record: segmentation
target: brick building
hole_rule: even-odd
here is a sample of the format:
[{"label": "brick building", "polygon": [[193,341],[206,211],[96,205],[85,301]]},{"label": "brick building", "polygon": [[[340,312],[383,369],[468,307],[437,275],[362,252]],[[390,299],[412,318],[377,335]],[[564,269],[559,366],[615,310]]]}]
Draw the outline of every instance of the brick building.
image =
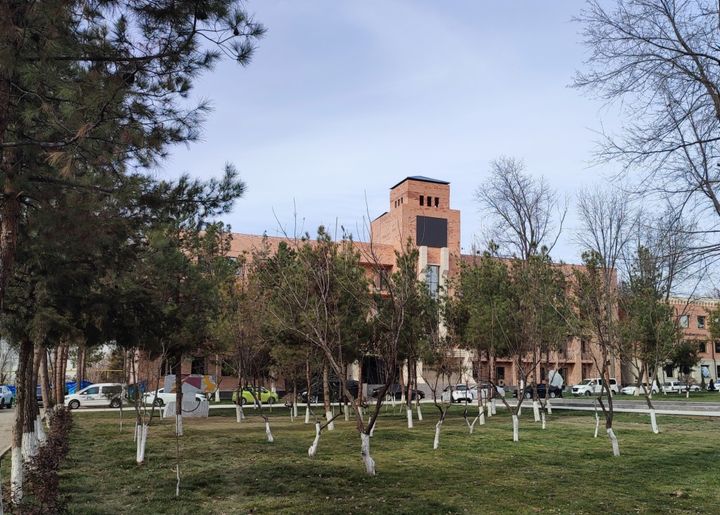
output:
[{"label": "brick building", "polygon": [[[460,260],[472,260],[474,256],[461,254],[460,229],[460,211],[451,208],[450,184],[445,181],[419,176],[410,176],[395,184],[390,190],[389,209],[371,222],[371,241],[355,243],[361,254],[361,262],[370,271],[380,265],[392,271],[395,266],[395,251],[400,251],[409,238],[419,251],[418,275],[426,280],[429,288],[436,290],[442,287],[449,277],[458,272]],[[598,350],[589,342],[572,339],[563,343],[562,350],[550,358],[569,385],[578,382],[584,378],[597,376],[591,354]],[[233,390],[238,382],[235,377],[222,377],[222,368],[217,360],[197,357],[188,359],[183,364],[182,373],[205,373],[220,376],[220,390]],[[237,256],[248,255],[266,243],[273,251],[284,238],[242,234],[233,234],[231,245],[231,255]],[[489,373],[487,364],[468,351],[456,349],[456,356],[462,360],[464,372],[458,381],[474,383],[476,378],[487,380]],[[508,384],[512,384],[516,376],[513,363],[510,359],[497,358],[496,363],[496,378]],[[620,381],[620,369],[612,363],[611,374]],[[426,370],[418,375],[432,381],[432,371]],[[355,366],[349,372],[356,380],[359,367]],[[574,265],[561,265],[569,275]],[[373,382],[369,377],[363,377],[364,382]],[[363,366],[364,376],[369,367]]]},{"label": "brick building", "polygon": [[[706,384],[712,378],[716,383],[720,377],[720,341],[713,341],[710,332],[710,312],[720,306],[720,299],[705,298],[701,299],[675,298],[670,298],[670,304],[674,307],[675,313],[678,318],[678,323],[683,332],[683,336],[686,341],[692,342],[698,346],[700,362],[690,373],[695,383],[700,384],[704,380]],[[664,367],[663,374],[665,379],[680,379],[685,378],[681,371],[669,365]]]}]

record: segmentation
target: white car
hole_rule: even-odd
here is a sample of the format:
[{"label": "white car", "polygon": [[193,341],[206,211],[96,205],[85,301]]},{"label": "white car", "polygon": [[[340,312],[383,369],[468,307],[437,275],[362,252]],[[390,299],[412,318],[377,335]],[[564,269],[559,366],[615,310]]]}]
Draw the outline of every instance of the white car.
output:
[{"label": "white car", "polygon": [[7,408],[12,408],[14,401],[15,397],[12,391],[8,387],[3,385],[4,386],[0,386],[0,409]]},{"label": "white car", "polygon": [[122,384],[116,383],[102,383],[90,385],[76,393],[65,396],[64,405],[71,409],[76,409],[82,407],[97,407],[101,406],[106,407],[117,408],[121,406],[123,388]]},{"label": "white car", "polygon": [[[572,386],[572,395],[582,395],[589,396],[603,393],[603,380],[600,378],[589,378],[584,380],[579,384]],[[615,378],[610,378],[610,390],[614,395],[620,392]]]},{"label": "white car", "polygon": [[[638,387],[637,385],[631,385],[624,387],[619,392],[624,395],[633,395],[631,396],[640,395],[644,395],[646,389],[650,389],[647,383],[643,383],[643,386]],[[653,383],[652,390],[652,394],[659,393],[659,389],[657,383]]]},{"label": "white car", "polygon": [[685,383],[681,381],[667,381],[663,383],[662,389],[663,393],[685,393],[689,389],[690,392],[697,392],[701,391],[700,386],[695,384],[689,386]]},{"label": "white car", "polygon": [[[142,401],[145,405],[153,404],[157,407],[161,407],[168,403],[176,400],[176,392],[170,392],[166,393],[163,388],[157,389],[157,398],[155,391],[150,391],[143,394]],[[205,401],[206,399],[205,395],[201,393],[196,393],[194,398],[198,401]],[[185,393],[183,395],[185,399],[192,394]]]},{"label": "white car", "polygon": [[478,391],[476,386],[471,387],[465,384],[458,384],[456,385],[448,385],[441,394],[441,400],[445,402],[471,402],[477,399]]}]

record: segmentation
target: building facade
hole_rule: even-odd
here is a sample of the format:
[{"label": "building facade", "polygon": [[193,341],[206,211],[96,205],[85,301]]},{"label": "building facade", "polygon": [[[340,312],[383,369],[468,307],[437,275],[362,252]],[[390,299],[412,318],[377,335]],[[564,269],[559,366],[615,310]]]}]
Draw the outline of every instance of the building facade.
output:
[{"label": "building facade", "polygon": [[[720,305],[720,299],[703,298],[699,299],[693,299],[676,297],[670,299],[670,303],[673,307],[685,341],[691,342],[698,347],[700,360],[697,366],[692,369],[690,375],[696,384],[708,383],[711,378],[716,383],[720,377],[720,341],[713,340],[710,332],[711,312]],[[663,373],[664,379],[682,379],[686,376],[682,371],[669,365],[664,368]]]},{"label": "building facade", "polygon": [[[367,268],[369,273],[381,266],[392,272],[395,267],[395,251],[401,251],[408,242],[417,247],[419,253],[418,276],[426,281],[431,291],[436,291],[444,286],[449,279],[459,271],[461,261],[470,262],[475,256],[462,254],[460,237],[461,215],[459,210],[451,209],[450,182],[420,176],[411,176],[402,180],[389,189],[389,209],[371,221],[369,242],[355,242],[361,257],[361,264]],[[561,351],[550,356],[551,368],[557,369],[568,384],[574,384],[585,378],[598,376],[592,354],[598,351],[591,342],[570,339],[561,345]],[[461,360],[463,371],[456,381],[472,383],[486,381],[490,378],[489,365],[485,359],[463,349],[455,349],[455,356]],[[272,252],[285,238],[233,233],[230,252],[233,257],[248,256],[267,245]],[[237,385],[237,377],[222,377],[222,367],[218,359],[194,357],[183,362],[182,373],[214,374],[220,377],[220,390],[233,390]],[[496,358],[493,377],[501,384],[514,385],[517,376],[512,359]],[[423,370],[420,364],[419,377],[420,388],[425,381],[434,381],[432,370]],[[620,367],[614,367],[614,362],[610,374],[620,382]],[[357,381],[360,367],[354,365],[349,372]],[[545,373],[544,367],[538,366],[538,377],[542,380]],[[573,265],[561,265],[567,274],[571,274]],[[373,382],[363,374],[363,382]]]}]

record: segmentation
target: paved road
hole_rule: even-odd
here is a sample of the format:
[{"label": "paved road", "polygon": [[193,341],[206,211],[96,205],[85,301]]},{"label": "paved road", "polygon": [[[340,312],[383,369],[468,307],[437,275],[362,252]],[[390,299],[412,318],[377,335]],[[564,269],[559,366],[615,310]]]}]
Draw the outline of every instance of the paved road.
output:
[{"label": "paved road", "polygon": [[9,446],[11,442],[12,424],[13,424],[15,409],[4,409],[0,410],[0,452]]}]

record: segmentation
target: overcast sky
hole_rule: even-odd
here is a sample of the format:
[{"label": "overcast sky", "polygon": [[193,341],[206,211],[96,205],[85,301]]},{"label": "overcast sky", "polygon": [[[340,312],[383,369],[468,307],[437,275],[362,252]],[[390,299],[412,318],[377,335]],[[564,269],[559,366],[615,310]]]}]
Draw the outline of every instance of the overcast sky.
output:
[{"label": "overcast sky", "polygon": [[[599,181],[615,170],[590,166],[600,124],[612,126],[613,113],[569,86],[576,70],[581,68],[586,51],[581,42],[579,25],[571,21],[583,4],[580,0],[489,2],[469,1],[308,1],[256,0],[247,7],[269,29],[247,69],[226,61],[196,83],[194,97],[210,99],[214,108],[205,125],[201,142],[175,150],[158,175],[170,178],[183,171],[200,177],[220,176],[225,162],[235,163],[247,185],[247,193],[226,220],[235,232],[279,234],[279,222],[292,232],[295,208],[301,228],[313,234],[320,223],[332,228],[338,223],[363,239],[363,218],[377,216],[389,208],[389,187],[408,175],[423,175],[451,182],[451,207],[462,210],[462,247],[467,252],[484,227],[472,194],[488,174],[489,160],[504,154],[524,159],[531,174],[544,175],[561,194],[573,196],[579,188]],[[567,229],[553,257],[576,263],[580,253],[573,241],[575,221],[573,200]]]}]

